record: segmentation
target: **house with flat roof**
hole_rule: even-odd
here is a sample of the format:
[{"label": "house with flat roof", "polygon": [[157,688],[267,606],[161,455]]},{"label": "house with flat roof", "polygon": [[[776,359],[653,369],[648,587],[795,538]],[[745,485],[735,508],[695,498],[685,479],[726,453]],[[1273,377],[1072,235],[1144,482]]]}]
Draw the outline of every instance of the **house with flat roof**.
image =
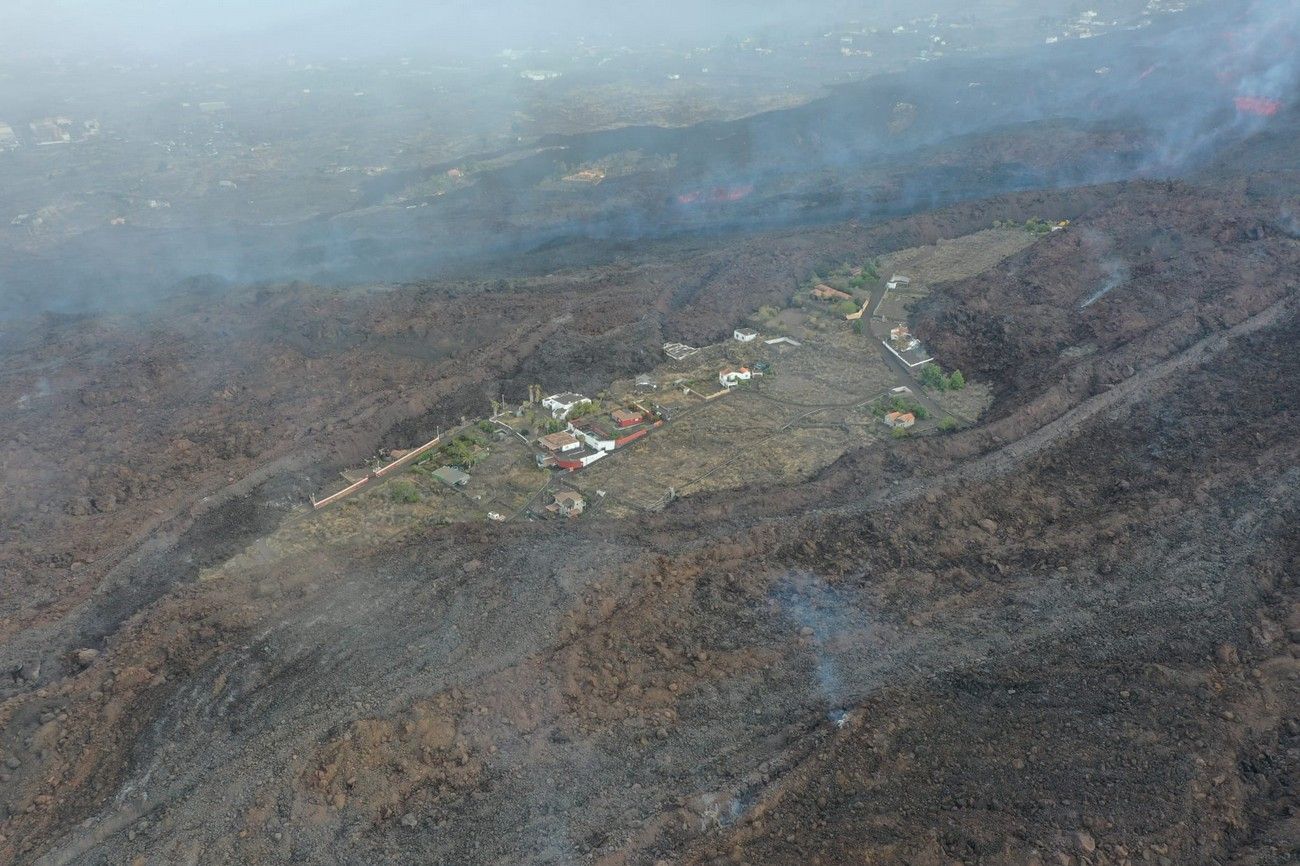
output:
[{"label": "house with flat roof", "polygon": [[550,411],[553,418],[564,419],[577,407],[584,404],[590,404],[591,400],[583,395],[571,392],[566,392],[545,397],[542,401],[542,406]]},{"label": "house with flat roof", "polygon": [[753,342],[758,336],[758,332],[749,328],[740,328],[733,331],[733,338],[739,342]]},{"label": "house with flat roof", "polygon": [[457,488],[462,488],[466,486],[470,480],[470,475],[452,466],[444,466],[439,468],[432,473],[434,478],[450,487]]}]

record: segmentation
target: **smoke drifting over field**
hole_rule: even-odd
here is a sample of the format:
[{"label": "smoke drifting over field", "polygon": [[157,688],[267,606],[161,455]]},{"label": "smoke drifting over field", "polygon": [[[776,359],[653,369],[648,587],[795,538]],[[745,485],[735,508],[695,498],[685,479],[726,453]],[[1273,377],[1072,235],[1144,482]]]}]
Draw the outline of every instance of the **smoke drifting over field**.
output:
[{"label": "smoke drifting over field", "polygon": [[[853,218],[873,219],[1016,190],[1185,174],[1207,163],[1227,145],[1264,131],[1294,126],[1300,5],[1282,0],[1205,5],[1157,17],[1144,29],[1113,28],[1094,38],[1030,43],[995,56],[956,54],[910,61],[898,72],[844,85],[803,106],[678,128],[636,126],[570,135],[516,136],[501,149],[357,178],[353,196],[297,218],[212,210],[208,201],[242,199],[244,189],[205,194],[194,215],[166,227],[96,224],[53,241],[30,241],[41,201],[6,208],[4,216],[29,220],[0,238],[7,255],[0,269],[0,316],[151,301],[183,280],[201,275],[232,283],[302,279],[331,283],[410,280],[547,245],[586,239],[622,242],[673,235]],[[592,2],[496,5],[332,2],[308,13],[288,3],[25,2],[11,15],[0,44],[21,61],[50,54],[148,58],[160,79],[212,60],[254,68],[283,66],[287,57],[396,56],[401,52],[467,57],[495,68],[504,49],[522,47],[539,63],[563,58],[590,33],[605,45],[735,45],[753,33],[806,32],[853,18],[862,32],[905,13],[918,33],[949,18],[964,27],[996,14],[1027,28],[1033,4],[886,3],[864,10],[833,0],[815,4],[667,3],[615,12]],[[511,71],[512,85],[474,97],[481,126],[509,130],[519,117],[544,117],[559,104],[546,88]],[[659,162],[656,171],[614,177],[585,189],[546,187],[572,168],[617,160],[630,152]],[[145,176],[90,177],[97,198],[154,195]],[[296,168],[325,176],[368,144],[364,122],[322,157],[329,164]],[[421,95],[378,84],[358,97],[407,105]],[[430,192],[446,173],[473,164],[472,181]],[[313,117],[348,124],[348,106],[322,102]],[[435,65],[427,77],[433,90],[461,87],[460,71],[444,81]],[[0,101],[0,121],[21,102],[16,89]],[[460,117],[429,116],[429,129],[455,128]],[[276,176],[259,170],[250,185],[276,183]],[[79,211],[56,199],[57,216]],[[214,91],[237,105],[242,93]]]},{"label": "smoke drifting over field", "polygon": [[365,55],[396,51],[434,51],[460,54],[524,47],[544,48],[571,44],[575,37],[610,36],[641,44],[678,39],[704,41],[738,35],[760,28],[820,26],[824,22],[853,19],[867,20],[904,11],[917,16],[936,13],[993,11],[1004,4],[988,1],[958,4],[945,0],[875,0],[867,7],[844,0],[813,0],[796,4],[783,0],[711,0],[703,3],[680,0],[642,4],[612,5],[594,0],[472,2],[465,0],[431,3],[414,0],[321,0],[307,4],[284,0],[195,0],[189,3],[178,0],[18,0],[0,42],[7,50],[64,52],[89,49],[195,60],[195,54],[257,61],[268,50],[277,53]]}]

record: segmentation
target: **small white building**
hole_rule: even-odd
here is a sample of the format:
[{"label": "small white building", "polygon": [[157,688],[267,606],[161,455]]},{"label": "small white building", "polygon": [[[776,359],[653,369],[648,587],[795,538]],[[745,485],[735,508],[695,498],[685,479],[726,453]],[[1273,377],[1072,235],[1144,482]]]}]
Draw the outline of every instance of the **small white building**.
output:
[{"label": "small white building", "polygon": [[617,446],[616,440],[608,435],[595,430],[582,429],[569,423],[568,432],[595,451],[602,452],[613,452]]},{"label": "small white building", "polygon": [[758,338],[758,332],[752,329],[746,328],[741,328],[733,330],[733,338],[739,342],[751,342]]},{"label": "small white building", "polygon": [[582,395],[571,392],[566,392],[547,397],[542,400],[542,406],[550,411],[554,419],[565,419],[578,406],[591,403],[590,399]]},{"label": "small white building", "polygon": [[719,372],[719,381],[722,386],[729,388],[734,387],[742,381],[749,381],[752,377],[751,371],[747,368],[742,367],[737,369],[731,368],[726,368]]}]

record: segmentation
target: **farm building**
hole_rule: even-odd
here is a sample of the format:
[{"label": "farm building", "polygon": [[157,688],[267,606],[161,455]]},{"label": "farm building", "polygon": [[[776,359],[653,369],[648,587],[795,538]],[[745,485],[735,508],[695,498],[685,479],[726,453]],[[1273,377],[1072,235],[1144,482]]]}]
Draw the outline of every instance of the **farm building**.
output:
[{"label": "farm building", "polygon": [[442,466],[433,472],[433,477],[450,487],[457,488],[461,488],[466,486],[470,480],[470,475],[454,467],[448,466]]},{"label": "farm building", "polygon": [[622,428],[636,425],[644,421],[645,417],[643,413],[630,411],[622,409],[615,409],[609,414],[617,427]]},{"label": "farm building", "polygon": [[550,466],[571,471],[577,471],[604,457],[608,452],[601,450],[590,451],[584,450],[579,452],[558,456],[545,455],[545,461],[539,459],[539,463],[544,466]]},{"label": "farm building", "polygon": [[914,425],[915,421],[915,417],[913,413],[904,413],[896,411],[892,411],[885,416],[886,424],[891,427],[898,428],[908,428]]}]

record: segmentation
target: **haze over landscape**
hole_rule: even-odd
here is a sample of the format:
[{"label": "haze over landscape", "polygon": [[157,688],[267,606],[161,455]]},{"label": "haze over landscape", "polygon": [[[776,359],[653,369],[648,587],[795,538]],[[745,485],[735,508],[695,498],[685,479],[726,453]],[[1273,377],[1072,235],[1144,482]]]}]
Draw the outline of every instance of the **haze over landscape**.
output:
[{"label": "haze over landscape", "polygon": [[0,29],[0,778],[0,863],[1056,864],[1060,866],[1300,863],[1300,535],[1296,530],[1300,236],[1300,5],[1288,0],[1000,0],[488,3],[14,0]]}]

